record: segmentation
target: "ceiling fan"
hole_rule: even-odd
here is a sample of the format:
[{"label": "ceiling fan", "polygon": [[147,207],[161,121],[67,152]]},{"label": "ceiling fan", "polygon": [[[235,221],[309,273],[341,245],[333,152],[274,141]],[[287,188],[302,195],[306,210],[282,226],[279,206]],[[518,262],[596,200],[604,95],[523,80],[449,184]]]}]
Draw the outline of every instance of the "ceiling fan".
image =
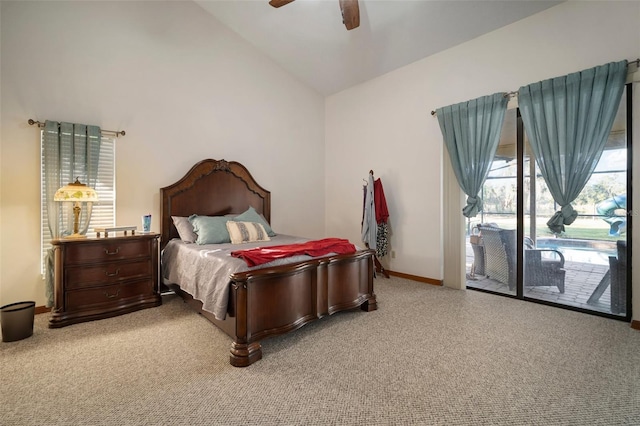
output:
[{"label": "ceiling fan", "polygon": [[[340,7],[344,24],[347,30],[351,30],[358,27],[360,23],[359,9],[358,0],[339,0]],[[295,0],[270,0],[269,3],[272,7],[278,8],[294,1]]]}]

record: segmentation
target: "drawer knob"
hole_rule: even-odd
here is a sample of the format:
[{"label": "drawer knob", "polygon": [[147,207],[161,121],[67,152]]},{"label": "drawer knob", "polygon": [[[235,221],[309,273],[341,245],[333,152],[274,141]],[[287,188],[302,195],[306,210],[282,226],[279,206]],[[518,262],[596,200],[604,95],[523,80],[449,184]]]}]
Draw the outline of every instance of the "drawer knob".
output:
[{"label": "drawer knob", "polygon": [[120,289],[117,289],[117,290],[114,294],[110,294],[106,291],[103,292],[104,295],[108,298],[114,298],[118,296],[120,291]]},{"label": "drawer knob", "polygon": [[115,251],[111,252],[110,253],[109,249],[104,248],[106,249],[104,249],[105,253],[105,254],[110,255],[114,255],[118,253],[120,248],[119,246]]},{"label": "drawer knob", "polygon": [[113,277],[118,275],[119,273],[119,267],[115,272],[111,273],[107,271],[105,271],[105,275],[108,277]]}]

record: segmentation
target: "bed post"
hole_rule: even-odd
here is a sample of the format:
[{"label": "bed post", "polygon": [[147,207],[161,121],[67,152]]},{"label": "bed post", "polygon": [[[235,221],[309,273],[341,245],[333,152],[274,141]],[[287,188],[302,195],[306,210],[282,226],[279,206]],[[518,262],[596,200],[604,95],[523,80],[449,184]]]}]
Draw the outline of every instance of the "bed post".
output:
[{"label": "bed post", "polygon": [[244,367],[248,366],[262,358],[262,350],[260,342],[255,342],[247,343],[248,326],[247,319],[247,282],[231,282],[231,289],[235,292],[236,304],[236,340],[232,342],[231,347],[230,364],[236,367]]},{"label": "bed post", "polygon": [[377,299],[373,289],[374,273],[374,266],[375,252],[372,250],[370,250],[371,254],[367,262],[362,262],[361,264],[366,270],[362,272],[366,279],[366,287],[367,285],[366,293],[368,297],[367,301],[363,303],[360,307],[362,311],[369,312],[377,310]]}]

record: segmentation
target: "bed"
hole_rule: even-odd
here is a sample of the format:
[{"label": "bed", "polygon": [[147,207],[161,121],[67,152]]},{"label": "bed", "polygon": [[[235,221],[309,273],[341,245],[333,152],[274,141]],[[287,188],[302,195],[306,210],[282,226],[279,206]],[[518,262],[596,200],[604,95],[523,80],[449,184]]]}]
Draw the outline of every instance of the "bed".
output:
[{"label": "bed", "polygon": [[319,257],[306,257],[287,264],[275,266],[268,264],[229,274],[225,280],[227,288],[226,315],[216,315],[211,310],[203,309],[204,302],[186,291],[181,283],[164,278],[171,275],[167,259],[169,250],[182,244],[172,217],[188,217],[194,214],[204,216],[227,216],[241,214],[251,207],[270,224],[271,220],[270,192],[261,187],[242,164],[232,161],[207,159],[195,164],[182,179],[161,189],[161,232],[162,266],[164,283],[178,294],[191,306],[231,337],[230,364],[237,367],[248,366],[262,358],[261,340],[296,330],[308,323],[338,312],[360,308],[367,312],[378,309],[373,286],[373,250],[359,250],[350,254],[331,254]]}]

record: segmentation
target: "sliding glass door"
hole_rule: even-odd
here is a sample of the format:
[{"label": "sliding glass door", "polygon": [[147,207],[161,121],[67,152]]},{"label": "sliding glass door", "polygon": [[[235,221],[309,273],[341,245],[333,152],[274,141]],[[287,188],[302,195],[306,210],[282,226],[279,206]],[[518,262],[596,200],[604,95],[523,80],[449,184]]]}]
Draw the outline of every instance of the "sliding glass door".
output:
[{"label": "sliding glass door", "polygon": [[517,225],[518,172],[517,149],[517,111],[513,109],[506,111],[500,142],[487,178],[482,189],[483,209],[476,217],[467,220],[467,230],[470,236],[468,245],[473,256],[468,256],[467,285],[472,288],[481,289],[498,293],[516,295],[516,280],[517,253],[515,236]]},{"label": "sliding glass door", "polygon": [[610,136],[593,174],[579,196],[572,204],[579,215],[561,234],[553,234],[546,223],[560,207],[554,201],[536,164],[517,110],[508,110],[499,147],[482,193],[484,202],[483,211],[475,218],[467,220],[467,287],[543,303],[625,319],[630,318],[630,287],[628,274],[631,218],[627,213],[631,210],[630,188],[631,174],[631,145],[630,136],[631,98],[625,94],[622,99]]}]

